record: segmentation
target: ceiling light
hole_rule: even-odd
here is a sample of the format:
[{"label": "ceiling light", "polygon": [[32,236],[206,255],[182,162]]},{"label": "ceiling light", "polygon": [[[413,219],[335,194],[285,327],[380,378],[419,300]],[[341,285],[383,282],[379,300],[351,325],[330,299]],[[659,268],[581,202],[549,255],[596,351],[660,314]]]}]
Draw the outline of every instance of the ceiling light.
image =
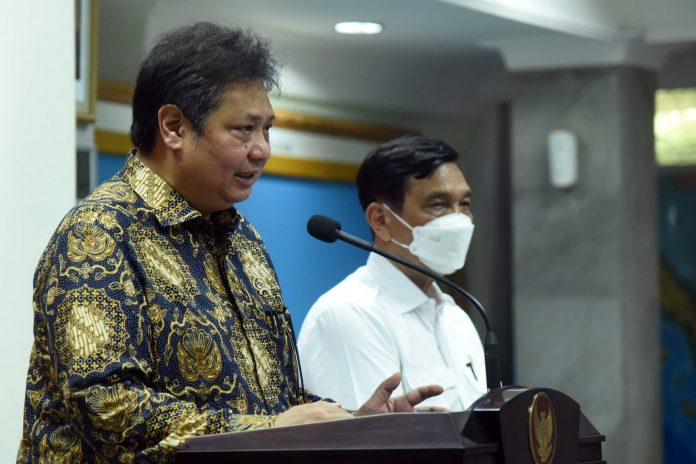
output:
[{"label": "ceiling light", "polygon": [[383,28],[381,24],[374,22],[340,22],[335,25],[334,28],[336,32],[346,34],[377,34],[382,32]]}]

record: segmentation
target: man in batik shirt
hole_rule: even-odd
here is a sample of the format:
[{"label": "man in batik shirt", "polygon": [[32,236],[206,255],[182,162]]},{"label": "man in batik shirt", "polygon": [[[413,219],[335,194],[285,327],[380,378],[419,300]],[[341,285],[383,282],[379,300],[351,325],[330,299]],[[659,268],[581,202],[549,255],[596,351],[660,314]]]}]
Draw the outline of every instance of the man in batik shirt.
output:
[{"label": "man in batik shirt", "polygon": [[[171,462],[175,448],[193,435],[271,427],[353,417],[339,406],[302,391],[293,344],[293,334],[272,264],[257,232],[232,205],[247,198],[270,155],[269,132],[274,115],[266,92],[276,86],[277,70],[267,43],[248,32],[201,23],[164,34],[143,62],[135,88],[131,137],[135,146],[122,170],[66,215],[47,246],[35,273],[34,310],[34,342],[27,380],[24,431],[17,462]],[[400,381],[398,374],[386,379],[358,414],[412,410],[415,404],[442,391],[440,387],[426,386],[391,400],[390,396]]]}]

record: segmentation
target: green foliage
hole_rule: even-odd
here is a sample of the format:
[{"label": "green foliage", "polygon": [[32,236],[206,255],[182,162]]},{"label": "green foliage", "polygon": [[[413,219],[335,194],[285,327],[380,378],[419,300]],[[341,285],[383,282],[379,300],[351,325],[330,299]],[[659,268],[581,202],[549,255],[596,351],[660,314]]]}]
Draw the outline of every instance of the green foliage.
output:
[{"label": "green foliage", "polygon": [[696,89],[671,89],[669,90],[659,90],[656,95],[655,134],[655,146],[658,165],[696,165]]}]

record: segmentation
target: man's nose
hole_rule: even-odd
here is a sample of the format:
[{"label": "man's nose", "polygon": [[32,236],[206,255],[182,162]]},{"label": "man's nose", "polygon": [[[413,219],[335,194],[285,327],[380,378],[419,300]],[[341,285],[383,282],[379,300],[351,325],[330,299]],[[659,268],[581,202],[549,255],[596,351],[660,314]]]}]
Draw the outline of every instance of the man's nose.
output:
[{"label": "man's nose", "polygon": [[249,157],[256,160],[266,160],[270,157],[271,153],[270,148],[270,142],[266,135],[262,133],[255,133],[252,138],[250,150]]}]

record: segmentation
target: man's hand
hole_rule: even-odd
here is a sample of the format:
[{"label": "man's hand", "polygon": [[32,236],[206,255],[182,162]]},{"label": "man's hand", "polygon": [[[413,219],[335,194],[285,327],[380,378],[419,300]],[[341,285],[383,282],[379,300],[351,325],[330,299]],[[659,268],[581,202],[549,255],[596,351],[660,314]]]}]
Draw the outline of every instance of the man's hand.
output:
[{"label": "man's hand", "polygon": [[[395,412],[432,411],[444,411],[443,408],[434,407],[418,409],[414,407],[428,398],[439,395],[444,391],[440,385],[430,385],[417,388],[395,398],[391,398],[391,394],[399,386],[401,379],[401,374],[397,372],[382,382],[372,395],[360,408],[356,413],[356,416]],[[331,420],[346,419],[354,417],[351,413],[343,409],[339,404],[322,401],[294,406],[277,416],[275,427],[306,424]]]},{"label": "man's hand", "polygon": [[280,414],[276,417],[275,427],[306,424],[331,420],[353,418],[354,416],[337,404],[324,401],[318,401],[313,403],[294,406]]},{"label": "man's hand", "polygon": [[[399,386],[401,379],[401,374],[397,372],[382,382],[372,395],[360,408],[356,414],[358,416],[394,412],[413,412],[415,406],[428,398],[439,395],[444,391],[442,387],[438,385],[430,385],[424,386],[411,390],[400,396],[391,399],[391,394]],[[431,408],[427,410],[441,410],[438,408]]]}]

